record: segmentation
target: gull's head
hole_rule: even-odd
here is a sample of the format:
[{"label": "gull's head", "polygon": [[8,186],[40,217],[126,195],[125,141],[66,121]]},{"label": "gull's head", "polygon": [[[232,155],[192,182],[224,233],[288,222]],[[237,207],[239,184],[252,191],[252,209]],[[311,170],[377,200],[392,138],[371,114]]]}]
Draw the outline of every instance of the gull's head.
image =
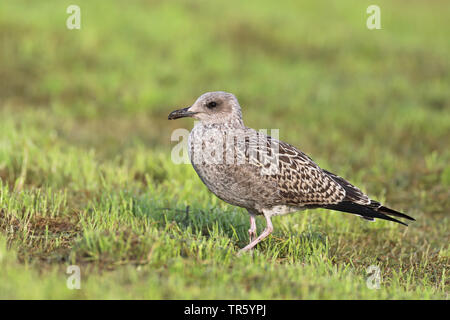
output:
[{"label": "gull's head", "polygon": [[168,117],[169,120],[185,117],[191,117],[201,121],[202,123],[213,124],[227,123],[231,122],[242,123],[242,117],[241,108],[237,99],[233,94],[220,91],[215,92],[209,92],[202,95],[189,107],[171,112]]}]

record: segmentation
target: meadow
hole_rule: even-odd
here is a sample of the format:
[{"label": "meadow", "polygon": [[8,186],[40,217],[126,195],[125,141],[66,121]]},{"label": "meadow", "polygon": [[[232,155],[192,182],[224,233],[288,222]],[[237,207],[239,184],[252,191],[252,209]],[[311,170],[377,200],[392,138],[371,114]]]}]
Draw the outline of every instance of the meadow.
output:
[{"label": "meadow", "polygon": [[[450,89],[450,3],[446,1],[376,1],[381,9],[381,30],[368,30],[366,25],[368,1],[137,1],[14,1],[0,1],[0,299],[448,299],[450,250]],[[225,204],[206,189],[190,165],[171,162],[171,133],[178,128],[192,129],[191,120],[167,121],[168,112],[190,105],[201,93],[219,90],[233,92],[241,102],[246,125],[255,128],[279,129],[280,138],[302,149],[322,167],[343,176],[376,199],[417,219],[407,227],[385,221],[368,222],[352,215],[324,210],[309,210],[273,219],[275,232],[257,247],[252,255],[235,255],[248,241],[249,216],[245,210]],[[67,7],[75,3],[81,7],[81,30],[66,29]],[[68,289],[67,266],[78,265],[81,273],[81,289]],[[370,288],[369,266],[378,266],[380,273],[379,289]],[[264,228],[264,219],[258,218],[258,232]]]}]

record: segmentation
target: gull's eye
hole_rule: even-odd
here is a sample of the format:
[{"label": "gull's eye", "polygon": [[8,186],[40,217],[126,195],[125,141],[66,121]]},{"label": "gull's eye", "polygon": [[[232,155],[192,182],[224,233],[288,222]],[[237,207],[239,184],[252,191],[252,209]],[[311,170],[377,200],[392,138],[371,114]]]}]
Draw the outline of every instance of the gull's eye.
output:
[{"label": "gull's eye", "polygon": [[214,101],[212,101],[208,103],[207,106],[207,107],[211,109],[217,106],[217,103]]}]

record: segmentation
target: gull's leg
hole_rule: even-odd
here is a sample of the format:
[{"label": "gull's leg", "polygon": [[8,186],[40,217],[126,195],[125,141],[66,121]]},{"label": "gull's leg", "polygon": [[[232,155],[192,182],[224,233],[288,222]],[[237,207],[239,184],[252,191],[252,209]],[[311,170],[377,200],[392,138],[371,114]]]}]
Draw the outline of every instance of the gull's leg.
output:
[{"label": "gull's leg", "polygon": [[238,254],[251,250],[254,247],[261,241],[271,234],[273,230],[273,226],[271,222],[271,215],[268,213],[264,212],[264,215],[266,219],[266,224],[267,224],[265,229],[257,238],[253,240],[245,247],[240,250]]},{"label": "gull's leg", "polygon": [[256,239],[257,233],[255,214],[251,213],[250,214],[250,229],[248,230],[250,243]]}]

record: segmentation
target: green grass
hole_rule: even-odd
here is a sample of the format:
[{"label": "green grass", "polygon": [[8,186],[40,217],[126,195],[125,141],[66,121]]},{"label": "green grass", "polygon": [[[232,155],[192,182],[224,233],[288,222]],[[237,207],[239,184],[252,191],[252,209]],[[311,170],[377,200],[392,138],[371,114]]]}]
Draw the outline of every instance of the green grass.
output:
[{"label": "green grass", "polygon": [[[238,299],[448,299],[450,181],[450,72],[448,31],[450,27],[450,7],[447,1],[420,2],[380,1],[382,30],[369,31],[366,27],[368,1],[257,1],[129,1],[126,6],[106,1],[80,1],[83,29],[71,32],[65,28],[67,1],[1,1],[0,9],[0,298],[159,299],[221,298]],[[370,223],[344,213],[315,210],[274,218],[275,233],[256,248],[254,255],[235,256],[238,250],[248,242],[249,217],[245,210],[228,205],[209,193],[190,165],[175,165],[171,160],[171,132],[177,128],[192,128],[190,120],[167,121],[168,112],[189,104],[202,92],[220,90],[234,92],[242,103],[246,125],[256,128],[280,128],[280,138],[301,148],[325,168],[349,179],[375,198],[418,219],[409,228],[383,221]],[[68,290],[66,269],[70,264],[81,267],[81,290]],[[380,266],[382,279],[379,291],[366,287],[368,266]],[[258,217],[258,231],[264,228],[264,220]]]}]

